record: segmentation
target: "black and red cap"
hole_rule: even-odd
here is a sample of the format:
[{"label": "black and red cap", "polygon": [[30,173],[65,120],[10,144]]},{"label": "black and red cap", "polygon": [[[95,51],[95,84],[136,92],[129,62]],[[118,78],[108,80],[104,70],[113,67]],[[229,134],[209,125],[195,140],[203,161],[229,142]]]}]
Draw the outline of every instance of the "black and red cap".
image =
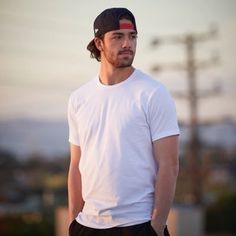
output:
[{"label": "black and red cap", "polygon": [[[94,22],[94,37],[99,37],[110,31],[122,29],[133,29],[137,32],[136,24],[134,15],[127,9],[125,8],[110,8],[105,10],[97,16]],[[126,23],[120,24],[120,20],[124,15],[128,15],[132,23]],[[88,44],[87,48],[90,52],[95,46],[94,39]]]}]

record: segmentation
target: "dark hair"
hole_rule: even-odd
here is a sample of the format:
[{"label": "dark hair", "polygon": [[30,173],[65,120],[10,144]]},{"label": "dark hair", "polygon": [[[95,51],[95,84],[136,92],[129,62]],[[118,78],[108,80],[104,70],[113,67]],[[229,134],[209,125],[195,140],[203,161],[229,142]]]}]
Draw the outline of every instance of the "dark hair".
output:
[{"label": "dark hair", "polygon": [[[91,58],[95,58],[96,60],[100,62],[101,60],[101,55],[100,51],[96,46],[95,41],[90,47],[90,56]],[[98,37],[97,38],[101,39],[103,42],[104,36],[103,34],[102,36]]]},{"label": "dark hair", "polygon": [[[100,50],[96,47],[95,42],[91,45],[90,46],[90,56],[91,58],[95,58],[96,60],[100,62],[101,60],[101,55]],[[122,19],[130,20],[131,21],[133,20],[131,16],[128,14],[123,14],[125,15],[121,15],[119,19],[121,20]],[[104,36],[103,34],[102,36],[98,37],[97,38],[101,39],[103,42]]]}]

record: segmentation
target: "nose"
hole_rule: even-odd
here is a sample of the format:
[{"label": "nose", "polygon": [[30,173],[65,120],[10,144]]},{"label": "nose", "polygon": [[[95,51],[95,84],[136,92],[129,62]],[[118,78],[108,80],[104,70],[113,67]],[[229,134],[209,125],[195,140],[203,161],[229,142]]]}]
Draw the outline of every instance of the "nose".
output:
[{"label": "nose", "polygon": [[129,37],[125,37],[123,43],[122,47],[125,48],[131,48],[131,41]]}]

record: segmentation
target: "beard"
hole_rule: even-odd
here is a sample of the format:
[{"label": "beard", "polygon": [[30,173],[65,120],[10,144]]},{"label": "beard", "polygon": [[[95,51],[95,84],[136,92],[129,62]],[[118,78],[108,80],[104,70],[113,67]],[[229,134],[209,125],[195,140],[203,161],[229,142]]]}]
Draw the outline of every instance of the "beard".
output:
[{"label": "beard", "polygon": [[107,61],[116,68],[123,68],[130,67],[132,64],[134,59],[135,53],[134,51],[130,50],[123,50],[118,52],[117,54],[113,53],[107,53],[107,50],[104,50],[104,55]]}]

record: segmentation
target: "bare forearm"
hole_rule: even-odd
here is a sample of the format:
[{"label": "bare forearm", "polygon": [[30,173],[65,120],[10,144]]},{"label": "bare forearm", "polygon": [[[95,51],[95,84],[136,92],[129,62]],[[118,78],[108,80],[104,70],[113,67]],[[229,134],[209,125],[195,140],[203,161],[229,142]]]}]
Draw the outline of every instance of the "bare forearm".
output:
[{"label": "bare forearm", "polygon": [[175,193],[176,183],[178,172],[178,166],[177,164],[173,166],[168,166],[168,165],[160,167],[156,182],[155,191],[155,197],[153,213],[152,218],[153,223],[159,228],[161,228],[165,226],[170,209],[174,198]]},{"label": "bare forearm", "polygon": [[164,229],[171,206],[174,198],[177,178],[179,169],[178,152],[178,135],[174,135],[157,140],[153,142],[153,146],[154,154],[155,159],[158,164],[158,173],[156,181],[155,190],[155,194],[154,205],[151,224],[158,235],[163,236],[164,234]]},{"label": "bare forearm", "polygon": [[70,168],[68,178],[68,201],[69,213],[70,223],[78,214],[78,213],[82,211],[84,204],[83,197],[82,199],[81,182],[81,177],[79,172],[78,169]]}]

